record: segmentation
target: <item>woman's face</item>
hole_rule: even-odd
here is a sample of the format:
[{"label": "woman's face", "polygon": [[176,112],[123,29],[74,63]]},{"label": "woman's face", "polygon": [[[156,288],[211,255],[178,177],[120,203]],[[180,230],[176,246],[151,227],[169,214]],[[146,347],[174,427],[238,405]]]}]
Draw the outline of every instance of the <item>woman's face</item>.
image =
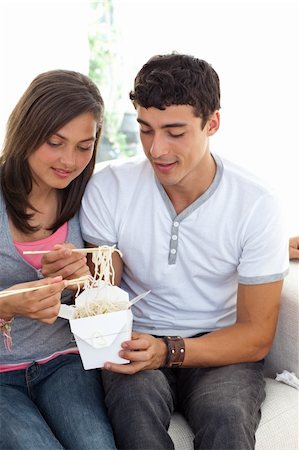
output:
[{"label": "woman's face", "polygon": [[54,134],[48,138],[46,142],[30,155],[28,159],[28,163],[33,177],[33,184],[44,189],[62,189],[68,186],[85,168],[92,158],[97,129],[97,124],[93,114],[88,112],[80,115],[74,118]]}]

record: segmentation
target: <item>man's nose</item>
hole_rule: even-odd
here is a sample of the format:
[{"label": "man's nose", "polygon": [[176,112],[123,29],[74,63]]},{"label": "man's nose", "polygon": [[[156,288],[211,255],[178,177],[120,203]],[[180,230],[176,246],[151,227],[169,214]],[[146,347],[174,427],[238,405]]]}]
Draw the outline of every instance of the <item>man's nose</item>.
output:
[{"label": "man's nose", "polygon": [[151,157],[155,159],[160,157],[168,153],[168,145],[166,141],[163,137],[163,136],[156,135],[153,139],[150,150],[150,153]]}]

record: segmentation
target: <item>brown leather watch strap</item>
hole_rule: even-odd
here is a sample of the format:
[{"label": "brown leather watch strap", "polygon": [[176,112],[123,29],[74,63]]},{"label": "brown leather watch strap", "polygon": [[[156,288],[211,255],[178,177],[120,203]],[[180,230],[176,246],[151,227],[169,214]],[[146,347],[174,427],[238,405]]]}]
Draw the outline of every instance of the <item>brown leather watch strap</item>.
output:
[{"label": "brown leather watch strap", "polygon": [[183,363],[185,355],[185,346],[184,339],[178,336],[164,336],[163,339],[167,346],[167,355],[166,360],[165,367],[172,368],[180,367]]}]

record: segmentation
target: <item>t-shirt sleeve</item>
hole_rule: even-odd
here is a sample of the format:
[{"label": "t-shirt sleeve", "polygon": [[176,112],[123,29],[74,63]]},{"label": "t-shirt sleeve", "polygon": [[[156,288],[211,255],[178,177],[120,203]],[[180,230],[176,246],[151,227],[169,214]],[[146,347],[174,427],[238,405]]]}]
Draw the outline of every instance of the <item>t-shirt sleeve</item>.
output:
[{"label": "t-shirt sleeve", "polygon": [[114,199],[116,199],[117,195],[114,191],[112,182],[107,179],[104,172],[99,172],[94,174],[87,186],[82,200],[80,212],[80,222],[81,230],[84,241],[97,246],[104,245],[112,245],[117,244],[117,238],[115,230],[115,224],[113,216],[113,211],[115,207],[113,204]]},{"label": "t-shirt sleeve", "polygon": [[246,225],[244,228],[242,239],[242,252],[238,268],[239,283],[244,284],[259,284],[272,282],[280,280],[287,274],[289,265],[288,244],[288,238],[282,204],[278,197],[269,193],[262,196],[255,204],[248,216]]}]

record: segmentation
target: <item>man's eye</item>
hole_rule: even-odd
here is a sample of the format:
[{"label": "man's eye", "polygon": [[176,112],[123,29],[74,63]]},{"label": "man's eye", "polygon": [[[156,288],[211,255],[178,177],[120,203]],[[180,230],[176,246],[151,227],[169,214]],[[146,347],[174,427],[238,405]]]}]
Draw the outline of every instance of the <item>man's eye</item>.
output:
[{"label": "man's eye", "polygon": [[143,134],[151,134],[152,132],[152,130],[146,130],[140,129],[140,132]]},{"label": "man's eye", "polygon": [[169,134],[170,136],[174,138],[178,138],[184,136],[185,133],[176,134],[170,133]]}]

